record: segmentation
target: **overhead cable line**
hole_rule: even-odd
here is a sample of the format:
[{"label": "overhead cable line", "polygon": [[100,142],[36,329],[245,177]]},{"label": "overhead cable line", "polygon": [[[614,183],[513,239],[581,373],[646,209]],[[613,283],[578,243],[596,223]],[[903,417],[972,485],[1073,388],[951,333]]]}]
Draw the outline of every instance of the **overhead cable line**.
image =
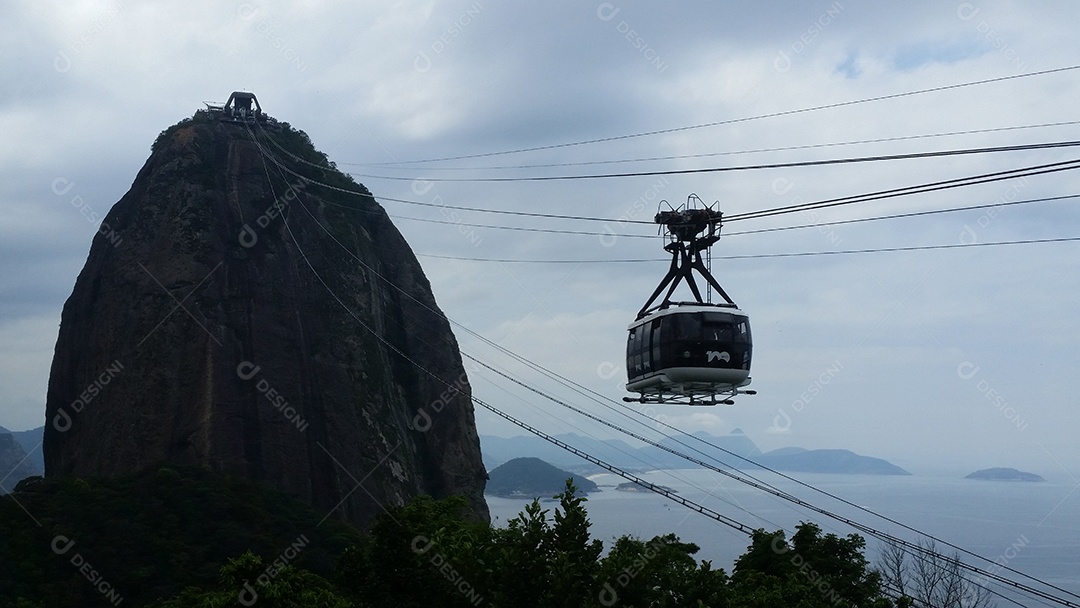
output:
[{"label": "overhead cable line", "polygon": [[[655,424],[671,430],[681,436],[686,436],[755,467],[761,468],[780,477],[890,523],[894,524],[928,539],[983,561],[992,562],[995,566],[1079,599],[1079,595],[1010,567],[1004,566],[981,555],[948,542],[872,510],[762,464],[695,435],[690,434],[662,420],[651,417],[643,411],[634,409],[627,404],[610,398],[582,385],[520,355],[461,325],[463,330],[504,354],[613,412],[619,414],[643,427],[650,428]],[[676,436],[667,436],[674,442],[718,463],[730,469],[738,468],[687,444]],[[756,482],[781,490],[743,470],[740,474]],[[619,409],[636,414],[635,419]],[[620,409],[611,406],[616,404]],[[648,419],[647,425],[643,420]]]},{"label": "overhead cable line", "polygon": [[[516,384],[584,417],[692,463],[730,478],[758,490],[782,499],[829,518],[838,521],[881,540],[905,547],[909,552],[944,557],[929,548],[895,536],[808,502],[790,493],[763,482],[752,480],[742,474],[695,457],[606,420],[571,404],[493,367],[475,357],[463,352],[463,356]],[[1080,605],[1041,590],[967,563],[956,561],[959,567],[1021,591],[1071,607],[1080,607]]]},{"label": "overhead cable line", "polygon": [[1071,160],[983,174],[879,191],[871,193],[834,198],[736,214],[724,218],[724,222],[728,222],[767,217],[802,211],[840,206],[956,188],[1076,169],[1080,169],[1080,159]]},{"label": "overhead cable line", "polygon": [[[556,181],[679,175],[789,168],[794,168],[888,161],[932,158],[991,153],[1026,151],[1080,146],[1080,140],[1006,146],[1001,146],[873,156],[745,165],[688,169],[659,170],[596,174],[544,176],[456,178],[426,177],[422,180],[429,182],[486,182],[491,183],[537,181]],[[392,176],[349,173],[355,177],[400,181],[417,181],[416,176]]]},{"label": "overhead cable line", "polygon": [[525,430],[563,449],[642,487],[709,517],[723,524],[749,536],[755,530],[749,526],[679,495],[675,491],[647,481],[572,446],[511,416],[474,396],[473,402]]},{"label": "overhead cable line", "polygon": [[[662,235],[656,234],[634,234],[607,232],[581,231],[527,227],[521,226],[510,226],[474,223],[459,221],[451,219],[444,220],[406,216],[387,213],[392,219],[457,226],[486,228],[493,229],[571,235],[634,238],[662,239]],[[383,209],[379,211],[358,208],[354,206],[335,203],[309,193],[312,196],[327,205],[338,207],[364,213],[386,213]]]},{"label": "overhead cable line", "polygon": [[[596,464],[628,480],[641,485],[674,501],[697,511],[738,530],[747,534],[752,531],[750,527],[732,518],[728,517],[695,502],[675,495],[674,491],[652,483],[596,458],[566,443],[535,430],[529,430],[533,428],[525,424],[525,429],[538,434],[559,446]],[[366,270],[378,276],[389,285],[430,311],[435,312],[425,303],[417,301],[413,296],[381,275],[340,242],[327,228],[320,223],[303,202],[297,200],[297,203],[320,229],[344,251],[364,266]],[[312,266],[293,233],[287,217],[283,213],[283,221],[298,250],[304,258],[309,267],[323,285],[331,294],[338,303],[366,329],[374,333],[373,329],[353,314],[327,285]],[[404,353],[391,345],[392,349],[400,356],[413,363],[423,372],[435,378],[454,393],[461,393],[459,388],[436,376],[418,364]],[[475,401],[483,407],[490,409],[499,415],[506,417],[504,413],[473,397]],[[731,504],[734,508],[738,509],[759,520],[759,518],[739,505]],[[617,448],[626,455],[639,459],[641,458]],[[274,164],[281,168],[277,160],[269,157]],[[276,198],[272,183],[269,187]],[[384,338],[379,334],[378,339],[385,342]],[[717,499],[726,502],[721,497]],[[422,341],[427,341],[421,336]],[[706,492],[711,496],[712,492]],[[264,163],[264,173],[266,168]]]},{"label": "overhead cable line", "polygon": [[427,163],[488,157],[556,149],[686,131],[717,126],[735,124],[770,118],[786,116],[856,105],[929,93],[956,89],[1075,70],[1080,69],[1080,64],[1064,67],[941,86],[900,93],[884,95],[861,99],[770,113],[687,126],[563,143],[492,152],[403,161],[398,161],[400,165]]},{"label": "overhead cable line", "polygon": [[[608,463],[519,420],[482,400],[471,395],[472,402],[490,411],[512,423],[565,450],[632,482],[707,516],[733,529],[749,536],[753,533],[754,528],[693,501],[677,495],[674,491],[655,484]],[[289,225],[287,215],[282,215],[284,225],[294,245],[311,272],[336,302],[362,327],[388,348],[438,383],[445,385],[454,394],[461,394],[460,388],[440,377],[415,360],[392,343],[352,311],[324,280],[312,264]],[[276,198],[271,182],[269,187]],[[267,173],[268,183],[270,178]]]},{"label": "overhead cable line", "polygon": [[[1080,166],[1068,166],[1080,161],[1074,160],[1056,164],[1042,165],[995,173],[985,174],[858,195],[854,195],[775,208],[753,211],[729,216],[723,221],[728,222],[782,214],[888,198],[1003,180],[1073,169]],[[348,189],[322,182],[301,174],[286,166],[277,159],[271,156],[271,161],[290,174],[303,180],[329,189],[368,199],[374,202],[381,200],[426,207],[502,215],[626,224],[633,224],[655,226],[654,222],[645,220],[623,219],[491,209],[420,201],[381,196],[377,198],[369,192]],[[333,170],[328,167],[318,167],[324,170]],[[1038,170],[1049,167],[1054,170]]]},{"label": "overhead cable line", "polygon": [[[939,245],[823,251],[764,254],[755,254],[720,256],[713,256],[713,260],[730,260],[799,257],[911,251],[915,251],[1013,245],[1037,244],[1080,241],[1080,237],[1062,237],[1056,238],[1023,240],[977,243],[963,243]],[[415,253],[419,257],[463,261],[509,263],[574,264],[625,263],[670,263],[670,259],[657,258],[617,259],[531,259],[485,258],[423,253]]]},{"label": "overhead cable line", "polygon": [[895,214],[826,222],[776,227],[725,233],[725,237],[781,231],[814,227],[822,227],[881,220],[906,218],[974,210],[1003,207],[1043,202],[1050,202],[1080,197],[1080,194],[1071,194],[1052,197],[1046,197],[1014,201],[1007,201],[960,207]]},{"label": "overhead cable line", "polygon": [[348,189],[322,182],[301,174],[281,164],[279,160],[271,157],[271,161],[278,165],[284,171],[309,183],[315,184],[328,189],[365,198],[377,203],[381,200],[433,208],[458,210],[494,214],[530,217],[587,221],[628,223],[655,226],[654,222],[642,220],[618,220],[607,218],[515,211],[445,205],[436,203],[401,199],[383,196],[376,197],[369,192]]},{"label": "overhead cable line", "polygon": [[[502,353],[574,391],[580,395],[644,427],[656,424],[673,431],[682,436],[686,436],[746,463],[764,470],[873,516],[894,524],[928,539],[983,561],[990,562],[1003,569],[1066,594],[1080,599],[1080,595],[1073,593],[1008,566],[1003,566],[981,555],[953,544],[886,516],[795,478],[694,435],[688,433],[659,419],[653,418],[645,413],[601,394],[540,365],[496,343],[467,327],[460,326],[465,331]],[[667,438],[729,469],[738,468],[685,443],[677,436],[668,436]],[[740,473],[747,478],[777,490],[781,490],[747,472]],[[636,414],[636,419],[610,405],[615,404],[623,410]],[[648,419],[649,425],[638,419]],[[942,555],[945,560],[956,561]]]},{"label": "overhead cable line", "polygon": [[[725,237],[742,237],[747,234],[758,234],[768,232],[776,232],[852,224],[860,224],[865,221],[876,221],[884,219],[896,219],[981,210],[1018,205],[1059,201],[1080,198],[1080,193],[1032,199],[943,208],[943,210],[933,210],[828,221],[817,221],[807,224],[725,232]],[[413,217],[394,213],[389,215],[393,219],[424,222],[449,226],[462,226],[472,228],[486,228],[494,230],[511,230],[529,232],[542,232],[556,234],[573,234],[585,237],[601,237],[627,239],[659,239],[663,236],[659,233],[645,234],[622,233],[610,231],[600,232],[584,230],[562,230],[546,228],[534,228],[522,226],[504,226],[493,224],[485,224],[457,219],[435,219],[427,217]],[[326,204],[357,212],[370,214],[383,212],[328,201],[320,197],[314,197]],[[455,211],[455,207],[443,207],[443,213],[448,209]],[[622,220],[610,220],[621,225]]]},{"label": "overhead cable line", "polygon": [[[725,222],[737,221],[870,201],[933,191],[1080,168],[1080,160],[1071,160],[967,177],[869,193],[737,214],[725,218]],[[745,259],[775,257],[794,257],[923,250],[978,246],[1025,244],[1048,242],[1075,241],[1075,236],[1065,238],[1018,241],[872,249],[770,254],[756,254],[740,256],[720,256],[715,259]],[[654,223],[642,220],[615,220],[604,218],[486,209],[444,205],[384,197],[380,199],[432,207],[522,216],[654,225]],[[497,258],[481,258],[432,254],[416,254],[425,257],[484,262],[524,263],[640,263],[667,260],[641,259],[571,260],[528,260]],[[280,160],[264,151],[264,155],[282,170],[305,181],[336,191],[362,197],[377,202],[375,196],[369,192],[358,191],[327,184],[303,175],[286,166]]]},{"label": "overhead cable line", "polygon": [[[1050,127],[1078,125],[1080,121],[1064,121],[1059,122],[936,133],[833,142],[718,152],[691,154],[572,162],[466,167],[425,167],[429,171],[461,171],[525,169],[588,166],[702,158],[814,149],[877,143],[958,136]],[[360,163],[336,161],[334,165],[416,170],[408,167],[395,167],[396,162],[369,163]],[[319,167],[323,166],[303,159],[297,159],[304,163]]]},{"label": "overhead cable line", "polygon": [[[894,542],[905,547],[910,551],[914,551],[930,555],[939,555],[928,549],[892,536],[846,518],[842,518],[834,514],[830,515],[828,511],[822,510],[802,501],[801,504],[806,507],[844,522],[860,530],[880,538]],[[621,475],[626,473],[608,465],[597,459],[558,440],[553,437],[547,436],[538,430],[532,428],[474,397],[473,398],[474,402],[517,424],[538,435],[563,447],[599,466],[603,466],[609,470]],[[976,573],[982,574],[988,578],[992,578],[1000,583],[1011,586],[1024,592],[1042,597],[1070,606],[1080,606],[1080,605],[1062,599],[1030,587],[995,574],[961,562],[957,562],[958,566]],[[312,272],[316,274],[322,284],[335,298],[343,308],[367,329],[396,352],[418,367],[422,371],[430,375],[437,380],[445,384],[456,392],[460,392],[446,381],[439,378],[418,364],[394,346],[388,342],[380,335],[357,318],[352,312],[333,292],[317,273],[307,257],[301,250],[301,253]],[[744,525],[713,511],[710,513],[725,519],[720,521],[741,531],[745,532],[744,528],[748,528]],[[668,491],[667,497],[682,504],[695,507],[700,512],[702,512],[703,507],[685,499],[672,495]],[[285,218],[285,225],[298,249],[301,248],[287,222],[287,218]],[[665,494],[664,490],[647,482],[644,486],[655,491],[662,490],[658,493]],[[510,378],[523,386],[541,394],[545,394],[543,392],[532,388],[516,379]],[[680,454],[678,452],[654,443],[656,446],[676,454]],[[400,287],[398,287],[380,275],[382,279],[400,290]],[[649,440],[636,435],[631,435],[648,442],[653,443]],[[683,458],[690,460],[692,458],[680,453]],[[704,466],[709,466],[707,463],[696,461]],[[711,467],[720,472],[726,474],[730,474],[718,469]],[[477,359],[471,358],[481,364],[484,364]],[[602,419],[594,418],[598,421],[604,423]],[[802,500],[792,496],[793,500]],[[587,413],[580,411],[578,412],[588,415]],[[489,366],[484,365],[490,369],[494,369]],[[616,424],[613,428],[619,428]],[[609,422],[607,426],[612,426]],[[637,482],[635,479],[630,480]],[[356,257],[354,253],[352,257]],[[566,404],[569,407],[574,408]]]}]

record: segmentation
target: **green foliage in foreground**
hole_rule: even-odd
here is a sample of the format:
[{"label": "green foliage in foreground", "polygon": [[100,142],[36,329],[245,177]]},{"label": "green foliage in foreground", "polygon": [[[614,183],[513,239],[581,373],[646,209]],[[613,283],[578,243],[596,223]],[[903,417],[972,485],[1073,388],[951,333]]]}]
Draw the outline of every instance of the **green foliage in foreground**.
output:
[{"label": "green foliage in foreground", "polygon": [[[303,580],[299,571],[286,569],[275,579],[252,585],[260,606],[379,607],[412,608],[478,606],[556,608],[644,607],[803,608],[849,607],[884,608],[894,606],[882,593],[879,575],[868,568],[861,537],[825,535],[814,524],[802,524],[789,541],[782,532],[755,531],[746,553],[736,562],[732,576],[692,557],[699,549],[669,534],[647,541],[624,536],[602,557],[602,542],[591,539],[585,503],[569,481],[553,514],[536,500],[502,530],[464,519],[464,501],[420,498],[377,519],[364,543],[345,551],[331,582],[314,577]],[[161,608],[204,608],[247,605],[235,593],[241,581],[234,573],[246,567],[250,579],[260,568],[250,566],[253,557],[247,554],[223,570],[222,586],[215,590],[189,593],[163,604]]]},{"label": "green foliage in foreground", "polygon": [[[746,553],[737,560],[730,574],[694,557],[699,548],[670,534],[647,541],[626,536],[616,540],[604,556],[602,542],[591,539],[585,502],[569,480],[553,512],[535,501],[501,530],[466,518],[465,500],[418,498],[377,518],[366,536],[331,520],[320,523],[313,512],[271,491],[240,480],[223,481],[206,472],[161,470],[131,480],[50,480],[54,487],[15,494],[44,525],[38,529],[9,497],[0,501],[0,606],[152,606],[156,608],[297,607],[331,608],[510,607],[627,607],[818,608],[853,607],[886,608],[894,605],[883,595],[879,574],[869,568],[860,536],[839,537],[803,523],[789,540],[782,532],[755,531]],[[112,601],[99,583],[70,563],[70,555],[80,548],[122,602]],[[56,533],[79,540],[73,549],[61,556],[55,553]]]},{"label": "green foliage in foreground", "polygon": [[222,566],[249,550],[272,561],[303,537],[307,540],[292,565],[323,575],[332,574],[339,555],[348,547],[361,543],[362,535],[350,526],[331,518],[319,525],[324,515],[304,503],[261,483],[195,468],[163,467],[116,478],[32,478],[22,481],[12,495],[0,496],[0,606],[19,605],[18,598],[24,598],[23,606],[140,606],[159,598],[173,596],[190,585],[208,586],[217,583]]}]

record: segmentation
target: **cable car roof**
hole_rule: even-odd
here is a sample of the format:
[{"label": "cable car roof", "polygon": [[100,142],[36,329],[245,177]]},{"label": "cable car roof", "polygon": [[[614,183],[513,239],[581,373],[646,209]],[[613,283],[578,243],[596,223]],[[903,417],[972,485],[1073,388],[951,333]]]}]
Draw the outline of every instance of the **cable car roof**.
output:
[{"label": "cable car roof", "polygon": [[747,314],[736,306],[723,303],[699,303],[695,302],[679,303],[676,302],[667,307],[651,311],[643,317],[629,324],[628,329],[640,326],[654,319],[675,314],[684,314],[700,312],[720,312],[732,314],[745,318],[750,318]]}]

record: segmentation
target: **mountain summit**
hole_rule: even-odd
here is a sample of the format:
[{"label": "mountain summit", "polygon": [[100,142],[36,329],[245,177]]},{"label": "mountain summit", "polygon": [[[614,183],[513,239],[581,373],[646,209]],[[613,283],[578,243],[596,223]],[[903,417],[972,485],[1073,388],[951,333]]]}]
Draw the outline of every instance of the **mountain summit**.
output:
[{"label": "mountain summit", "polygon": [[200,466],[261,480],[362,526],[386,506],[401,504],[413,495],[465,495],[479,520],[489,517],[483,495],[486,477],[475,427],[470,388],[455,338],[410,247],[368,191],[337,170],[303,133],[285,123],[221,120],[205,111],[162,132],[131,187],[104,219],[62,315],[48,389],[44,449],[46,477],[66,474],[115,476],[163,463]]}]

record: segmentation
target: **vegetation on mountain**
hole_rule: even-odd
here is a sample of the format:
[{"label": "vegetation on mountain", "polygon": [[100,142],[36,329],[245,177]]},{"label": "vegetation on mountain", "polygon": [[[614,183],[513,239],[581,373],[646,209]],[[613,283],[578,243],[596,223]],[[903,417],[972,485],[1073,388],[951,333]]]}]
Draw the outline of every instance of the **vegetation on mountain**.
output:
[{"label": "vegetation on mountain", "polygon": [[597,485],[589,479],[558,468],[538,458],[524,457],[514,459],[490,471],[486,489],[487,494],[502,497],[520,496],[531,497],[544,497],[551,496],[560,492],[568,478],[572,479],[576,488],[583,493],[598,491]]},{"label": "vegetation on mountain", "polygon": [[[813,608],[848,606],[883,608],[895,605],[885,596],[880,575],[868,566],[860,536],[837,537],[805,522],[789,540],[782,531],[757,530],[730,573],[694,558],[699,547],[668,534],[645,540],[623,535],[604,555],[602,542],[591,538],[585,499],[567,479],[552,510],[535,500],[502,530],[469,517],[469,502],[459,497],[437,500],[422,495],[401,507],[388,506],[364,535],[333,517],[326,518],[295,499],[264,485],[199,469],[162,468],[116,479],[29,479],[11,496],[0,498],[0,605],[39,608],[50,606],[151,606],[157,608],[217,608],[238,606],[331,608],[513,606],[597,608],[615,606],[764,608],[774,606]],[[82,568],[72,562],[76,553],[93,567]],[[68,539],[76,543],[60,554]]]},{"label": "vegetation on mountain", "polygon": [[219,571],[231,559],[249,551],[271,562],[303,538],[294,565],[321,576],[333,573],[338,554],[362,541],[360,532],[335,518],[326,518],[305,503],[263,484],[198,468],[159,467],[136,474],[112,478],[29,478],[20,483],[10,495],[0,497],[0,606],[17,605],[18,597],[33,601],[28,606],[107,606],[109,592],[122,599],[122,606],[139,606],[156,599],[177,594],[188,585],[208,586],[218,581]]}]

